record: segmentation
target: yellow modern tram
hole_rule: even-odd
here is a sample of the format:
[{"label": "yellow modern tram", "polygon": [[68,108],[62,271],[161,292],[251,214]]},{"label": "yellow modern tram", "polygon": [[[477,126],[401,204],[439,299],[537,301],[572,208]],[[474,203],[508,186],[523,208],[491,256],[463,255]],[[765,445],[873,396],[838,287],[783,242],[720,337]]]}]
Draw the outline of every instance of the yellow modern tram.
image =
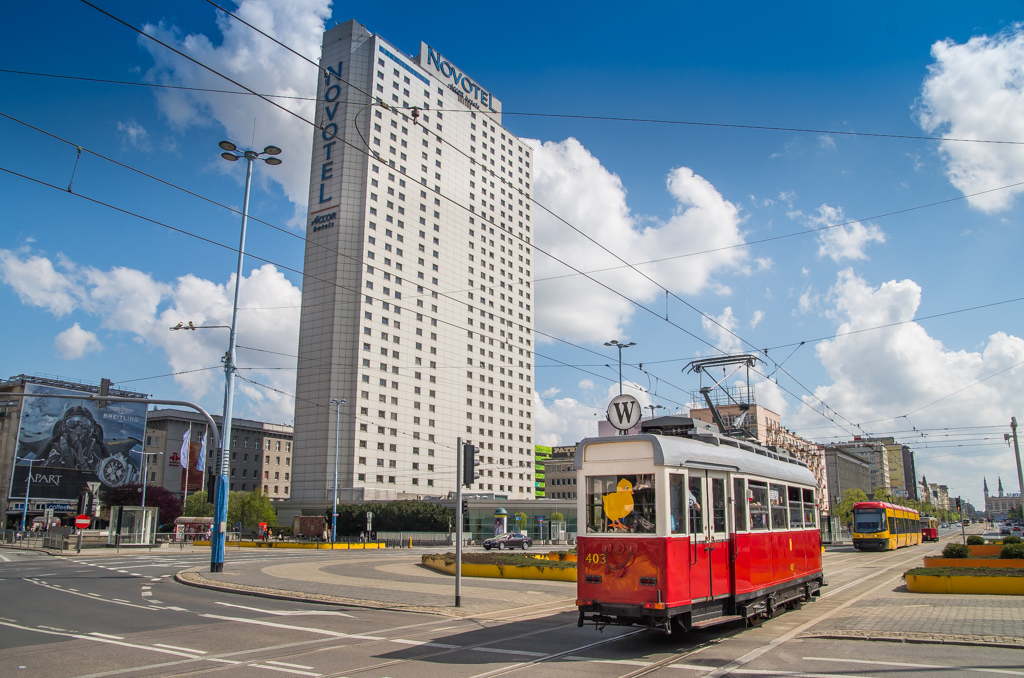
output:
[{"label": "yellow modern tram", "polygon": [[855,503],[853,507],[853,519],[852,540],[855,548],[862,549],[894,550],[898,548],[920,544],[922,540],[920,513],[914,509],[885,502],[873,501]]}]

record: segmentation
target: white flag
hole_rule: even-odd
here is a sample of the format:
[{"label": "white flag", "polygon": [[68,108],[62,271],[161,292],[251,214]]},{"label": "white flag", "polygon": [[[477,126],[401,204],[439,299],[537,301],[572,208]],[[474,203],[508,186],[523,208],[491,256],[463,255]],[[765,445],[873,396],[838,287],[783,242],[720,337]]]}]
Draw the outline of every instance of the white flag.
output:
[{"label": "white flag", "polygon": [[183,469],[187,469],[189,458],[189,450],[191,430],[191,425],[184,435],[180,455],[180,464]]},{"label": "white flag", "polygon": [[204,432],[202,439],[201,448],[198,455],[196,466],[196,470],[204,470],[205,468],[208,428]]}]

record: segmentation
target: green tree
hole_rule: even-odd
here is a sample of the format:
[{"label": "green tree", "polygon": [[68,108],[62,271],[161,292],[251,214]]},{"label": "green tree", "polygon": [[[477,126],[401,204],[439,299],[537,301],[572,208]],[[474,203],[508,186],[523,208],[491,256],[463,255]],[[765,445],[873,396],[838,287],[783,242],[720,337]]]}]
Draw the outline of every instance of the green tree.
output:
[{"label": "green tree", "polygon": [[560,512],[552,512],[550,515],[550,521],[564,521],[565,519],[564,515]]},{"label": "green tree", "polygon": [[868,501],[868,497],[864,491],[857,488],[844,490],[842,499],[839,504],[834,510],[833,514],[839,517],[842,524],[849,524],[852,520],[852,508],[854,503]]},{"label": "green tree", "polygon": [[875,500],[882,501],[891,501],[891,496],[887,489],[883,487],[879,487],[874,490],[873,497]]},{"label": "green tree", "polygon": [[229,492],[228,511],[228,521],[229,525],[241,522],[243,531],[248,528],[257,526],[260,522],[265,522],[271,527],[276,526],[277,513],[269,498],[258,489],[249,492]]},{"label": "green tree", "polygon": [[[373,512],[372,529],[376,531],[409,531],[444,532],[449,529],[449,524],[454,521],[454,512],[440,504],[416,500],[403,500],[383,503],[351,504],[337,506],[337,534],[355,536],[366,529],[366,513]],[[329,508],[325,514],[329,522],[331,517]]]},{"label": "green tree", "polygon": [[205,492],[198,492],[191,495],[186,499],[183,510],[182,515],[189,517],[213,517],[214,513],[214,509],[213,504],[207,501]]}]

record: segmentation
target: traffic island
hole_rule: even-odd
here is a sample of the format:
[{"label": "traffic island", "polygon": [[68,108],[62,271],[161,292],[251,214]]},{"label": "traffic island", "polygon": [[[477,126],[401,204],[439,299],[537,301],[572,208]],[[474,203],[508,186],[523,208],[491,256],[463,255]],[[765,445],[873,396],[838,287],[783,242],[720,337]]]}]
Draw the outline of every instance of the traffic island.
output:
[{"label": "traffic island", "polygon": [[[349,543],[339,542],[334,544],[322,542],[267,541],[257,540],[245,540],[241,541],[227,541],[224,548],[258,548],[303,549],[344,550],[364,550],[383,549],[387,546],[383,542],[357,543]],[[210,541],[197,541],[191,542],[194,546],[209,547]]]},{"label": "traffic island", "polygon": [[[538,580],[576,582],[577,576],[576,562],[545,560],[538,564],[538,559],[530,556],[517,554],[490,554],[471,553],[462,555],[462,576],[474,577]],[[424,567],[454,576],[456,568],[455,553],[423,555],[421,561]]]},{"label": "traffic island", "polygon": [[[949,566],[951,567],[932,567],[914,568],[904,573],[908,591],[918,593],[1008,595],[1024,595],[1024,568],[1019,566],[1006,568]],[[961,563],[966,559],[954,559]],[[929,560],[950,560],[948,559],[925,559]]]}]

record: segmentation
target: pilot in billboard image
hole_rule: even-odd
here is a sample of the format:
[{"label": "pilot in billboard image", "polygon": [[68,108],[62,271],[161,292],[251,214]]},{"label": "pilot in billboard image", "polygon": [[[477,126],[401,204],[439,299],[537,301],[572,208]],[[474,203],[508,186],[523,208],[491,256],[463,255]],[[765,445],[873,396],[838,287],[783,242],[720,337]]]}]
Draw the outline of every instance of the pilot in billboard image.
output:
[{"label": "pilot in billboard image", "polygon": [[[140,482],[142,443],[144,439],[147,407],[145,403],[110,403],[100,409],[95,402],[77,399],[25,397],[23,406],[10,497],[23,498],[30,469],[32,474],[31,499],[76,499],[89,482],[98,481],[107,489]],[[36,384],[27,384],[25,394],[71,394],[75,391]]]}]

